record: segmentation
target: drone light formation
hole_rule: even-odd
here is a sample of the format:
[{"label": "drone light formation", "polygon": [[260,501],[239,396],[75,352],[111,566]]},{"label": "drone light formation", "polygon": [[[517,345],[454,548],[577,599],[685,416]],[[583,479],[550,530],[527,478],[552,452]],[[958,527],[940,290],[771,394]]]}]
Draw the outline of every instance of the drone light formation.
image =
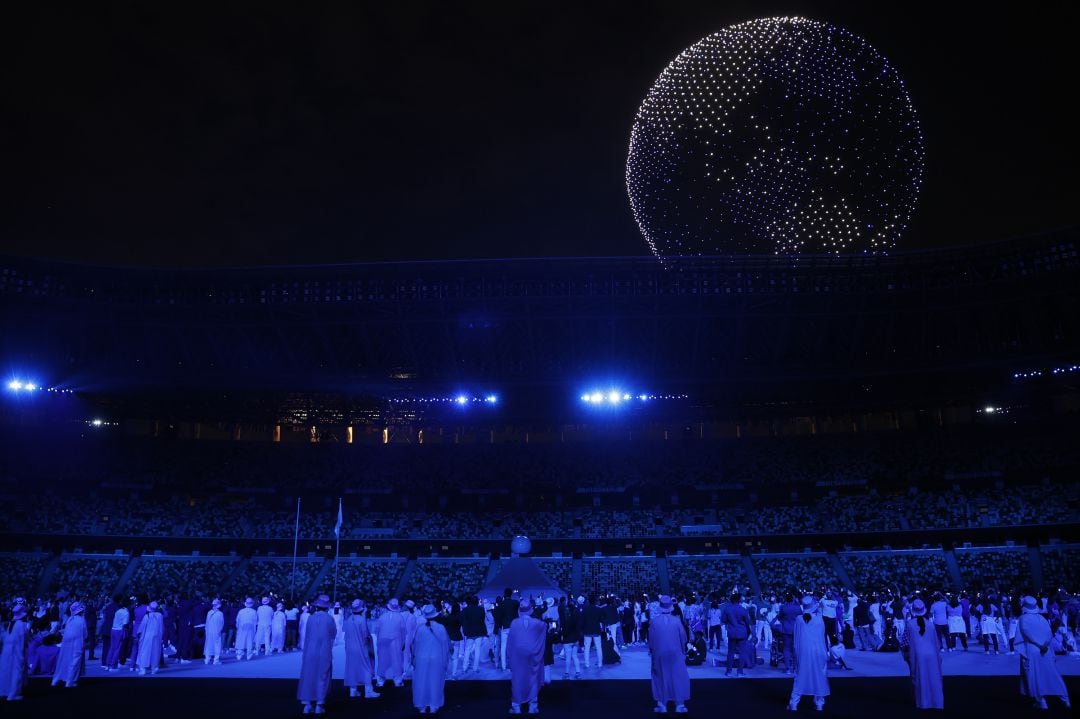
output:
[{"label": "drone light formation", "polygon": [[884,57],[861,38],[844,29],[798,16],[750,20],[705,37],[677,56],[654,83],[638,112],[631,133],[626,180],[633,215],[656,257],[727,254],[878,254],[893,249],[909,224],[922,181],[924,162],[922,137],[916,111],[900,77]]}]

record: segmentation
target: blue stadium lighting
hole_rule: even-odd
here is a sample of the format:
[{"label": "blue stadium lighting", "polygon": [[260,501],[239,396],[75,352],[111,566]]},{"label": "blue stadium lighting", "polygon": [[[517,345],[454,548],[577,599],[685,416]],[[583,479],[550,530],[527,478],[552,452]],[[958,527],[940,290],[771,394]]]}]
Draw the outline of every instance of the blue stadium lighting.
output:
[{"label": "blue stadium lighting", "polygon": [[460,395],[456,397],[456,401],[458,405],[463,406],[467,403],[468,399],[465,395]]},{"label": "blue stadium lighting", "polygon": [[17,379],[12,379],[7,385],[8,389],[13,392],[34,392],[40,388],[37,383],[30,381],[25,381]]},{"label": "blue stadium lighting", "polygon": [[498,399],[496,395],[488,395],[485,399],[486,403],[493,404],[497,403]]},{"label": "blue stadium lighting", "polygon": [[636,400],[640,402],[646,402],[654,400],[680,400],[690,398],[685,394],[677,394],[659,395],[642,393],[638,394],[619,389],[613,388],[605,391],[594,390],[582,394],[579,399],[587,405],[598,406],[618,407]]}]

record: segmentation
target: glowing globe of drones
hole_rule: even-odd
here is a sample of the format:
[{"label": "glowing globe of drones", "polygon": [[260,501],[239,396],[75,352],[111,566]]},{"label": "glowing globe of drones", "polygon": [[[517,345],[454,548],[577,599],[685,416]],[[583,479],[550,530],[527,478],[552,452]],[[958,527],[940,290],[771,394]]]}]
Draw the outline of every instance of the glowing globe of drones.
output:
[{"label": "glowing globe of drones", "polygon": [[511,542],[511,552],[522,555],[527,554],[531,551],[531,541],[527,536],[519,535],[513,538]]},{"label": "glowing globe of drones", "polygon": [[923,142],[915,109],[900,77],[885,58],[859,37],[841,28],[795,16],[746,21],[706,37],[680,54],[659,76],[637,113],[631,136],[626,178],[633,215],[656,257],[742,253],[795,255],[805,253],[885,253],[894,248],[910,221],[923,176]]}]

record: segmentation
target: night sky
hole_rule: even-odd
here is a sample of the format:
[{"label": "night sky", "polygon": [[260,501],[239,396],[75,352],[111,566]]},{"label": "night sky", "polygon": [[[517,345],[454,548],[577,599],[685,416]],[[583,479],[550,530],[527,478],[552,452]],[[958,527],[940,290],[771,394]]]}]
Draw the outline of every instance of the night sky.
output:
[{"label": "night sky", "polygon": [[898,68],[919,112],[926,144],[927,174],[912,228],[898,249],[968,244],[1078,224],[1080,145],[1076,130],[1076,11],[1026,3],[999,14],[987,5],[952,9],[948,3],[725,3],[716,2],[356,3],[341,6],[219,3],[203,14],[166,3],[52,5],[37,3],[3,19],[0,74],[0,252],[105,264],[216,266],[496,257],[649,254],[629,210],[624,181],[627,141],[636,110],[658,74],[684,47],[735,22],[771,15],[801,15],[843,26],[867,39]]}]

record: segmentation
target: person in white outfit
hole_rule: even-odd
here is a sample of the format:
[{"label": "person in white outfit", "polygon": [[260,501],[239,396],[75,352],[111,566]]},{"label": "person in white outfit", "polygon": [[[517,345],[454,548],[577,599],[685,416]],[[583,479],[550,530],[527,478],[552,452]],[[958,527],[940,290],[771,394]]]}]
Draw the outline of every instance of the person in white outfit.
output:
[{"label": "person in white outfit", "polygon": [[221,599],[214,599],[207,614],[205,626],[204,655],[204,664],[213,663],[217,665],[221,664],[222,642],[222,634],[224,627],[224,615],[221,609]]},{"label": "person in white outfit", "polygon": [[270,604],[270,598],[264,596],[256,612],[257,620],[255,642],[255,653],[269,655],[271,650],[270,646],[271,628],[274,611]]},{"label": "person in white outfit", "polygon": [[237,632],[236,633],[235,648],[237,660],[251,659],[256,653],[255,639],[257,622],[257,614],[254,608],[254,598],[248,597],[244,603],[244,607],[238,611],[236,619]]},{"label": "person in white outfit", "polygon": [[285,637],[286,617],[283,603],[278,602],[271,619],[270,644],[270,653],[279,653],[284,652]]}]

